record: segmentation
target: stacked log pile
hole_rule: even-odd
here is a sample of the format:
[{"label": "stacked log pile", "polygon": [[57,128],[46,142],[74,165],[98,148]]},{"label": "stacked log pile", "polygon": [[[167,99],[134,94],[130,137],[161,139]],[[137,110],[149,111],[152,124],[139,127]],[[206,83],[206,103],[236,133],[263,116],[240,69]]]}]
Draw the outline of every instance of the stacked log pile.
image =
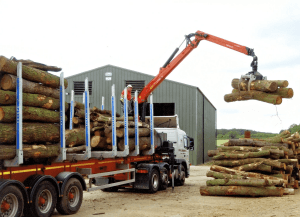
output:
[{"label": "stacked log pile", "polygon": [[[94,106],[90,111],[91,145],[92,150],[104,151],[108,151],[112,150],[112,128],[111,124],[112,120],[111,110],[101,110]],[[72,120],[75,129],[66,131],[66,144],[69,148],[67,149],[69,153],[72,152],[81,152],[85,150],[85,134],[84,136],[85,130],[84,125],[85,121],[84,117],[84,105],[75,101],[75,114]],[[140,122],[138,123],[139,131],[139,150],[141,151],[150,149],[150,129],[149,125],[145,123]],[[117,147],[118,151],[124,151],[125,147],[124,144],[124,117],[121,117],[117,112],[116,117],[116,123]],[[133,151],[135,148],[135,124],[132,117],[128,117],[128,127],[129,147],[129,151]]]},{"label": "stacked log pile", "polygon": [[215,196],[219,195],[260,196],[281,196],[284,194],[294,194],[294,189],[298,189],[299,173],[300,166],[298,161],[300,152],[299,137],[299,132],[291,135],[289,131],[285,131],[274,137],[265,140],[245,139],[230,139],[229,142],[215,150],[208,151],[208,155],[214,159],[213,165],[207,173],[207,177],[212,177],[216,179],[207,181],[207,186],[201,186],[200,191],[201,195],[206,195]]},{"label": "stacked log pile", "polygon": [[248,80],[243,80],[240,84],[238,79],[232,79],[232,85],[233,89],[231,94],[226,94],[224,97],[225,102],[243,101],[252,99],[272,104],[276,105],[280,105],[282,102],[282,98],[293,98],[293,88],[288,88],[288,81],[284,80],[256,80],[251,82],[250,87],[250,91],[248,91]]},{"label": "stacked log pile", "polygon": [[[46,67],[50,71],[55,68],[56,71],[61,69],[54,67],[49,67],[43,64],[38,67],[31,60],[31,65],[23,64],[22,68],[23,96],[23,152],[24,158],[48,158],[58,156],[60,150],[59,141],[60,118],[59,111],[59,93],[60,79],[58,76],[48,73],[42,66]],[[17,67],[18,61],[10,60],[0,55],[0,85],[1,83],[0,97],[0,160],[11,159],[15,157],[16,152],[15,148],[16,144],[16,83]],[[67,80],[64,80],[65,89],[68,85]],[[64,108],[68,109],[68,104],[66,103]]]}]

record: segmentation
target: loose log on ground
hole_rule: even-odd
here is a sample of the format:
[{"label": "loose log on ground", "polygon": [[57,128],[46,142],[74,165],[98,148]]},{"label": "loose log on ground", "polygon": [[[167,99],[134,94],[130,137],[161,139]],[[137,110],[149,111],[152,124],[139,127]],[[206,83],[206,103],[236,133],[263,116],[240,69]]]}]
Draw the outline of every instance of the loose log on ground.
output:
[{"label": "loose log on ground", "polygon": [[[59,112],[52,111],[42,108],[31,107],[23,106],[23,120],[27,120],[44,122],[53,123],[59,123],[60,121],[60,116]],[[0,122],[6,122],[4,123],[15,122],[16,120],[16,106],[1,106],[0,109]],[[67,122],[67,117],[65,119]]]},{"label": "loose log on ground", "polygon": [[257,169],[260,164],[262,164],[262,160],[261,162],[254,163],[243,165],[238,167],[234,167],[233,169],[241,171],[252,171]]},{"label": "loose log on ground", "polygon": [[233,175],[239,175],[249,177],[257,178],[259,179],[263,179],[267,178],[273,180],[282,180],[282,179],[266,175],[261,174],[259,173],[247,172],[239,171],[232,169],[215,165],[214,165],[209,168],[213,171],[220,172],[224,172]]},{"label": "loose log on ground", "polygon": [[279,188],[274,188],[254,187],[234,186],[201,186],[200,189],[200,194],[203,196],[254,196],[282,196],[283,194],[283,188],[277,187]]},{"label": "loose log on ground", "polygon": [[[23,106],[39,107],[51,110],[59,110],[60,108],[60,103],[59,99],[57,99],[38,94],[23,93]],[[0,104],[7,105],[15,105],[16,103],[16,92],[0,90]],[[65,104],[65,109],[67,112],[69,105],[70,104],[66,103]]]},{"label": "loose log on ground", "polygon": [[65,131],[66,145],[67,146],[71,147],[85,144],[85,129],[74,129],[70,130],[67,130]]},{"label": "loose log on ground", "polygon": [[[60,77],[57,76],[41,70],[29,67],[23,64],[22,69],[22,76],[23,78],[34,82],[41,83],[47,86],[54,88],[59,88],[60,84]],[[0,71],[3,71],[10,74],[17,75],[17,65],[18,63],[8,59],[3,56],[0,56]],[[68,86],[68,82],[65,78],[64,81],[64,85],[66,89]]]},{"label": "loose log on ground", "polygon": [[68,153],[72,153],[81,152],[86,150],[86,145],[83,145],[79,146],[70,148],[66,148],[66,152]]},{"label": "loose log on ground", "polygon": [[214,164],[215,165],[228,167],[232,167],[241,166],[247,164],[249,164],[257,162],[261,162],[265,160],[264,158],[247,158],[249,159],[233,160],[216,160],[213,162]]},{"label": "loose log on ground", "polygon": [[223,147],[218,147],[218,150],[224,150],[222,151],[227,150],[241,151],[256,152],[261,150],[260,148],[252,147],[245,147],[239,146],[241,147],[231,146],[221,146]]},{"label": "loose log on ground", "polygon": [[[33,82],[22,79],[23,85],[23,92],[26,93],[39,94],[58,99],[60,98],[60,93],[59,89],[56,89],[42,85],[38,83]],[[16,90],[16,76],[8,74],[6,74],[2,77],[1,82],[1,88],[5,90],[17,91]]]},{"label": "loose log on ground", "polygon": [[[277,143],[278,141],[278,137],[275,137],[271,138],[267,141],[260,141],[249,139],[230,139],[228,145],[231,146],[255,146],[259,147],[270,146],[277,146],[279,147],[284,146],[288,148],[288,144],[282,143]],[[274,142],[276,143],[273,143]]]},{"label": "loose log on ground", "polygon": [[272,186],[276,185],[281,186],[284,184],[282,181],[278,180],[260,179],[217,179],[213,180],[210,180],[206,181],[206,185],[209,186],[250,186],[257,187]]},{"label": "loose log on ground", "polygon": [[254,158],[258,158],[264,156],[268,156],[270,155],[270,151],[268,150],[261,150],[263,151],[255,152],[250,152],[243,154],[235,154],[224,152],[220,153],[220,154],[213,157],[214,160],[231,159],[239,159]]},{"label": "loose log on ground", "polygon": [[[141,151],[145,150],[150,149],[151,144],[150,137],[139,137],[139,150]],[[130,138],[128,139],[129,147],[129,151],[133,151],[135,148],[135,138]],[[125,149],[124,139],[120,139],[120,141],[118,143],[118,147],[120,151],[124,151]]]},{"label": "loose log on ground", "polygon": [[294,195],[295,193],[295,192],[294,188],[283,188],[283,192],[284,190],[283,195]]},{"label": "loose log on ground", "polygon": [[[250,90],[254,90],[266,92],[273,92],[277,90],[278,86],[277,82],[273,81],[265,80],[254,80],[256,81],[252,81],[250,85]],[[240,79],[233,79],[232,82],[232,87],[236,89],[238,89],[238,83],[240,88],[240,90],[244,91],[248,91],[248,85],[249,81],[248,80],[244,80],[239,84],[239,80]]]},{"label": "loose log on ground", "polygon": [[[59,142],[60,134],[60,126],[55,124],[47,123],[23,123],[23,143],[35,143],[48,142],[55,143]],[[0,124],[0,144],[8,144],[15,143],[16,141],[16,124],[7,123],[5,124],[1,123],[3,124]]]},{"label": "loose log on ground", "polygon": [[[31,145],[23,144],[23,157],[26,158],[36,158],[34,159],[41,158],[46,158],[55,157],[59,155],[60,151],[60,146],[59,144],[47,145]],[[15,146],[2,144],[0,150],[0,159],[2,160],[13,159],[16,155],[16,148]]]}]

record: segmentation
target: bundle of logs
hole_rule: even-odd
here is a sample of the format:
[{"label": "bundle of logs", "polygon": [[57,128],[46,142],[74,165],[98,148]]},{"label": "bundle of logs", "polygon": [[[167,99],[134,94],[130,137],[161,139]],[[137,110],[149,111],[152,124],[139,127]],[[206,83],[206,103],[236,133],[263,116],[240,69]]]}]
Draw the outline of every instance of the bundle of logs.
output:
[{"label": "bundle of logs", "polygon": [[288,88],[288,81],[284,80],[256,80],[251,82],[250,87],[250,91],[248,91],[248,86],[249,80],[244,80],[239,83],[239,79],[232,79],[232,85],[233,89],[231,94],[226,94],[224,97],[225,102],[243,101],[252,99],[272,104],[276,105],[280,105],[282,102],[282,98],[293,98],[293,88]]},{"label": "bundle of logs", "polygon": [[[4,56],[0,56],[0,82],[1,86],[0,95],[0,160],[11,159],[15,157],[16,153],[16,104],[17,66],[18,62],[22,62],[23,102],[23,156],[27,159],[49,158],[58,156],[60,149],[59,141],[60,119],[59,108],[60,106],[59,95],[60,78],[46,71],[60,71],[61,69],[53,66],[49,66],[28,60],[24,60],[8,59]],[[64,80],[65,89],[68,85],[67,80]],[[68,105],[66,102],[65,109],[68,110]]]},{"label": "bundle of logs", "polygon": [[[91,147],[92,150],[104,151],[108,151],[112,150],[112,116],[110,110],[101,110],[94,106],[90,111]],[[68,153],[81,152],[85,150],[85,125],[84,127],[85,119],[84,106],[82,103],[74,102],[75,112],[72,121],[74,125],[74,130],[66,130],[66,144]],[[149,125],[143,122],[138,122],[139,132],[139,150],[142,151],[150,149],[151,142],[150,141],[150,129]],[[117,112],[116,117],[116,123],[117,147],[118,151],[124,151],[125,148],[124,143],[124,117],[121,117]],[[128,117],[128,123],[129,151],[133,151],[135,148],[135,124],[132,117]]]},{"label": "bundle of logs", "polygon": [[285,131],[274,137],[263,140],[247,139],[231,139],[224,146],[220,146],[217,150],[209,150],[208,155],[213,158],[213,165],[207,173],[207,177],[216,178],[213,180],[208,180],[206,183],[207,186],[201,186],[200,191],[201,195],[218,196],[227,196],[231,195],[238,196],[281,196],[285,194],[294,194],[294,189],[298,189],[299,169],[298,159],[300,159],[300,143],[299,132],[291,135],[289,131]]}]

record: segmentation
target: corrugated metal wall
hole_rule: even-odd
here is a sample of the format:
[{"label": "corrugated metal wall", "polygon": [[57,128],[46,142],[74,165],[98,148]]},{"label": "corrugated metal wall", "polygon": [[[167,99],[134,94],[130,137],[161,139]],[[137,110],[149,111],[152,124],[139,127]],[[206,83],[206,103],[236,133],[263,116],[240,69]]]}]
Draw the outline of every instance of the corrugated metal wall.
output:
[{"label": "corrugated metal wall", "polygon": [[[187,133],[187,134],[195,139],[195,150],[190,156],[191,163],[194,165],[203,163],[203,100],[204,98],[201,92],[195,87],[176,82],[165,80],[153,93],[154,103],[175,103],[175,112],[179,118],[179,127]],[[105,109],[110,109],[111,86],[115,83],[117,102],[117,112],[121,114],[121,105],[119,99],[120,94],[125,86],[125,80],[145,80],[145,84],[149,83],[154,77],[149,75],[109,65],[72,76],[67,78],[69,83],[66,92],[70,93],[73,88],[73,81],[83,81],[88,76],[89,81],[93,81],[92,88],[93,93],[90,97],[90,102],[91,106],[101,107],[102,99],[103,95],[105,98]],[[213,118],[209,118],[209,120],[214,121],[215,119],[215,108],[208,102],[211,106],[212,110],[209,114],[214,116]],[[111,80],[106,80],[105,73],[111,72],[112,74]],[[75,100],[81,102],[82,102],[82,96],[75,95]],[[70,102],[70,95],[66,95],[66,101]],[[214,128],[212,132],[216,132]]]}]

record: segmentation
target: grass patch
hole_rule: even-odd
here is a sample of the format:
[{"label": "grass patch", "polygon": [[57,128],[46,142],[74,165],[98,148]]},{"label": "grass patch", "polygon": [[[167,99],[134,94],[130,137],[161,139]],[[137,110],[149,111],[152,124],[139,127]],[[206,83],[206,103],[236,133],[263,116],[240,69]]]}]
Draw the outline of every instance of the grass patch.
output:
[{"label": "grass patch", "polygon": [[219,146],[229,141],[230,140],[217,140],[217,146]]}]

